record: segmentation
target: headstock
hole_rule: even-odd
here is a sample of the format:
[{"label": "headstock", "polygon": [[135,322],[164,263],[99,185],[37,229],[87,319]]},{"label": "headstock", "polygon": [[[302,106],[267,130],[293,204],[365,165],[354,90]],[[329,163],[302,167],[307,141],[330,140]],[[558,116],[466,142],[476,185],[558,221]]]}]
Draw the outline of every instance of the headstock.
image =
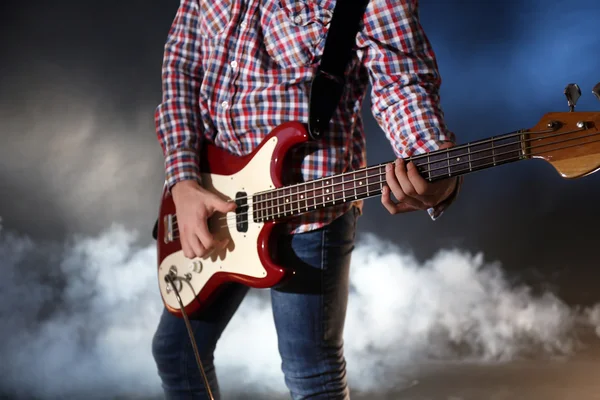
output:
[{"label": "headstock", "polygon": [[[551,112],[544,115],[536,126],[524,132],[523,137],[523,154],[529,158],[541,158],[553,165],[558,172],[565,178],[578,178],[593,173],[600,168],[600,112],[575,112],[575,107],[582,92],[577,84],[568,84],[565,89],[564,93],[567,99],[569,112]],[[591,91],[600,101],[600,82]]]}]

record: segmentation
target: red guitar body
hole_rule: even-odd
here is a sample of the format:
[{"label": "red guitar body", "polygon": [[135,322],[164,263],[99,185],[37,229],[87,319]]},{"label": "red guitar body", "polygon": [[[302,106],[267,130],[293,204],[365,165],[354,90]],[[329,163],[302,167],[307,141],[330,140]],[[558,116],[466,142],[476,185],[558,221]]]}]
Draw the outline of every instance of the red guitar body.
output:
[{"label": "red guitar body", "polygon": [[[246,232],[239,232],[236,223],[236,213],[216,214],[209,220],[209,227],[216,239],[228,238],[230,242],[226,249],[207,259],[188,259],[183,254],[178,237],[175,207],[170,193],[164,190],[159,213],[157,245],[159,287],[164,304],[171,313],[181,316],[181,311],[173,290],[165,280],[167,274],[174,278],[186,311],[190,315],[197,313],[212,300],[219,290],[229,283],[236,282],[255,288],[267,288],[276,286],[293,274],[292,270],[286,269],[276,263],[273,256],[274,244],[271,240],[271,235],[276,223],[272,221],[257,223],[252,222],[252,207],[249,208]],[[250,202],[254,193],[283,187],[284,161],[288,152],[292,147],[308,140],[308,134],[304,125],[296,122],[289,122],[276,127],[252,153],[242,157],[234,156],[222,149],[210,144],[204,146],[201,156],[201,168],[203,187],[228,200],[234,200],[241,194]]]}]

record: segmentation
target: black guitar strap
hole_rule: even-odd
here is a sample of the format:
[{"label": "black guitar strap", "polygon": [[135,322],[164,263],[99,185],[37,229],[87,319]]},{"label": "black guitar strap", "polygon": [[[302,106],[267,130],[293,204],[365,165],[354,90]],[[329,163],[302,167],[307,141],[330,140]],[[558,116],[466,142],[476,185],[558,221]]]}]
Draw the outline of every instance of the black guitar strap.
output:
[{"label": "black guitar strap", "polygon": [[309,122],[308,126],[309,134],[312,139],[319,139],[328,127],[333,114],[337,108],[345,87],[345,72],[352,55],[353,48],[360,25],[369,0],[337,0],[327,36],[321,61],[314,78],[311,87],[309,111]]}]

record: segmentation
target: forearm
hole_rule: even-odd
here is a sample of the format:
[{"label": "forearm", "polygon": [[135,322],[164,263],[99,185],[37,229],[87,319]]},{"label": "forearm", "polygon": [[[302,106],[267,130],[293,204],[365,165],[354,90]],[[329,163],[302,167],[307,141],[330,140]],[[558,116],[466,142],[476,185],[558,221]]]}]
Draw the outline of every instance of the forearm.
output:
[{"label": "forearm", "polygon": [[[396,156],[402,158],[438,150],[443,143],[455,143],[455,136],[446,126],[439,96],[441,80],[435,55],[419,20],[416,0],[397,2],[386,0],[372,0],[366,12],[364,27],[358,37],[358,44],[363,53],[363,61],[370,74],[372,89],[372,112],[391,144]],[[441,204],[428,212],[436,219],[457,195],[461,181],[459,181],[454,192]]]},{"label": "forearm", "polygon": [[373,0],[367,9],[364,28],[359,36],[359,45],[364,51],[363,61],[369,71],[372,85],[372,112],[390,141],[397,156],[404,157],[437,149],[442,142],[454,142],[454,136],[446,127],[439,94],[441,79],[435,55],[419,20],[416,0],[397,2],[382,0]]},{"label": "forearm", "polygon": [[168,189],[180,181],[194,179],[200,182],[199,153],[202,139],[199,118],[198,96],[202,74],[199,36],[197,30],[198,11],[196,2],[186,0],[181,2],[165,43],[162,70],[162,100],[155,112],[155,124],[157,137],[165,158],[165,176]]}]

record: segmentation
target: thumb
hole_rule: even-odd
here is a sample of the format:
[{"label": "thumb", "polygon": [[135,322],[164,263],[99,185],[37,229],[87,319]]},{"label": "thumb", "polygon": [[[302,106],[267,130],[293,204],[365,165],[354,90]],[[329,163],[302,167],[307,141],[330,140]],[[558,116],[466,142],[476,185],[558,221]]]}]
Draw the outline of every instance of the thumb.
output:
[{"label": "thumb", "polygon": [[235,202],[233,201],[226,201],[219,199],[217,199],[214,204],[214,209],[217,211],[222,213],[231,212],[235,210],[237,206]]}]

